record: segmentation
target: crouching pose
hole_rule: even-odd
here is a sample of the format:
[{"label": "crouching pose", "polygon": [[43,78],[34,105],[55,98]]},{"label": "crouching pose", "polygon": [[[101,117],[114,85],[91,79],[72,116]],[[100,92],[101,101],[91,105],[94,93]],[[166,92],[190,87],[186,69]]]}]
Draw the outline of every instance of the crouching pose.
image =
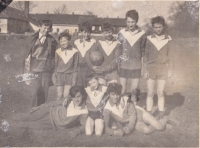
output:
[{"label": "crouching pose", "polygon": [[[122,136],[125,134],[129,134],[133,131],[134,127],[138,132],[141,132],[147,134],[154,132],[156,130],[164,130],[168,119],[165,115],[164,119],[158,120],[153,116],[142,108],[138,106],[134,106],[134,104],[128,96],[125,96],[121,97],[122,86],[119,84],[115,83],[111,83],[108,85],[107,92],[109,98],[105,106],[104,111],[105,131],[107,134],[111,135]],[[117,129],[112,129],[112,125],[113,121],[118,123]]]},{"label": "crouching pose", "polygon": [[27,113],[23,115],[21,113],[19,117],[15,116],[16,117],[11,119],[13,120],[17,120],[16,125],[15,122],[9,122],[12,123],[10,127],[30,128],[37,129],[65,129],[73,126],[75,122],[79,122],[82,126],[78,127],[71,133],[73,137],[75,137],[85,132],[85,125],[88,114],[87,108],[85,106],[86,93],[83,87],[75,86],[74,86],[70,88],[70,93],[69,91],[70,96],[67,101],[66,103],[64,100],[63,105],[61,100],[54,101],[46,103],[37,107],[32,108],[31,113]]},{"label": "crouching pose", "polygon": [[103,116],[103,108],[105,105],[105,101],[106,99],[105,94],[107,87],[99,83],[98,78],[100,77],[96,76],[98,75],[92,74],[87,77],[89,86],[86,89],[85,87],[86,92],[88,95],[86,102],[86,104],[88,111],[88,118],[86,122],[86,135],[92,135],[95,127],[95,134],[99,136],[101,136],[103,132],[104,127]]}]

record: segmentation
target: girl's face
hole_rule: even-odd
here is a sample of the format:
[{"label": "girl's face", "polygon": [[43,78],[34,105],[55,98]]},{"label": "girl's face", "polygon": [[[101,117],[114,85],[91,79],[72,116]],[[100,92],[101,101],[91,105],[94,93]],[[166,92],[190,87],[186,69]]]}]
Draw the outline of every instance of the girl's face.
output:
[{"label": "girl's face", "polygon": [[120,95],[119,95],[114,92],[110,92],[109,95],[110,101],[114,103],[115,104],[117,104],[118,103],[120,99]]},{"label": "girl's face", "polygon": [[81,33],[83,39],[86,40],[90,39],[91,32],[87,31],[83,30],[85,31],[82,31],[82,35]]},{"label": "girl's face", "polygon": [[97,79],[94,78],[90,80],[89,83],[90,88],[94,90],[97,90],[99,86],[99,83]]},{"label": "girl's face", "polygon": [[158,23],[154,23],[156,24],[153,24],[153,29],[155,33],[155,34],[160,35],[162,35],[164,30],[164,28],[163,24]]},{"label": "girl's face", "polygon": [[136,20],[133,19],[129,17],[128,16],[126,20],[127,26],[127,27],[131,30],[135,29],[137,23]]},{"label": "girl's face", "polygon": [[73,99],[73,102],[75,106],[81,106],[83,99],[83,97],[81,93],[79,92],[78,92]]},{"label": "girl's face", "polygon": [[105,40],[112,40],[113,38],[113,34],[112,30],[107,30],[109,31],[103,31],[102,33]]},{"label": "girl's face", "polygon": [[45,36],[51,31],[51,27],[49,26],[41,25],[43,26],[39,26],[40,31],[39,32],[44,36]]},{"label": "girl's face", "polygon": [[66,48],[67,48],[69,42],[67,38],[68,37],[63,37],[60,39],[60,43],[61,47],[65,49]]}]

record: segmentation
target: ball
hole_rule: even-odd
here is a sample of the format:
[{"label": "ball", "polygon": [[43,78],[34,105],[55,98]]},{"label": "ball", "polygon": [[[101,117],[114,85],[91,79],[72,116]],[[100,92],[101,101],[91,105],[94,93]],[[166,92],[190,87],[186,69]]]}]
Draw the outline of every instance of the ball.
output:
[{"label": "ball", "polygon": [[92,51],[90,55],[90,59],[91,63],[95,66],[101,66],[104,60],[104,58],[101,52],[97,51]]}]

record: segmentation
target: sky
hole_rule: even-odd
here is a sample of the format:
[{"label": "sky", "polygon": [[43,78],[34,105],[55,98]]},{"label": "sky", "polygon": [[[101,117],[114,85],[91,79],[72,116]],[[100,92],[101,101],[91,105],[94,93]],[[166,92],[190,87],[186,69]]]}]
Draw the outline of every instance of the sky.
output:
[{"label": "sky", "polygon": [[39,5],[30,12],[33,13],[45,13],[50,12],[48,13],[53,13],[54,9],[63,5],[64,4],[66,4],[70,15],[73,11],[75,15],[76,14],[82,14],[87,11],[91,11],[92,12],[99,17],[105,17],[114,18],[118,17],[120,18],[124,18],[127,11],[133,9],[137,10],[139,14],[140,20],[139,18],[139,23],[143,23],[144,19],[150,18],[157,15],[161,15],[167,18],[169,13],[169,7],[174,3],[171,1],[127,1],[117,0],[114,0],[110,1],[47,1],[35,2]]}]

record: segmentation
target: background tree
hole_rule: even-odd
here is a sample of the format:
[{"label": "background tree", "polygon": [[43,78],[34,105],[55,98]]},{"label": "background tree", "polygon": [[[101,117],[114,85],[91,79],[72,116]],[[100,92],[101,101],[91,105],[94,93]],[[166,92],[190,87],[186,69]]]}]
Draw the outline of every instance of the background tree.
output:
[{"label": "background tree", "polygon": [[[8,6],[10,6],[19,10],[24,11],[24,1],[14,1]],[[30,1],[29,4],[29,11],[31,12],[33,9],[34,8],[38,6],[37,2]]]},{"label": "background tree", "polygon": [[91,11],[88,10],[82,14],[86,15],[93,15],[95,14]]},{"label": "background tree", "polygon": [[55,13],[53,14],[68,14],[70,12],[67,8],[66,4],[63,4],[63,5],[57,8],[55,8],[53,12]]},{"label": "background tree", "polygon": [[199,22],[199,2],[197,1],[187,1],[183,2],[173,2],[169,10],[169,15],[170,13],[168,20],[169,18],[171,28],[171,32],[183,36],[183,35],[188,36],[198,36]]}]

